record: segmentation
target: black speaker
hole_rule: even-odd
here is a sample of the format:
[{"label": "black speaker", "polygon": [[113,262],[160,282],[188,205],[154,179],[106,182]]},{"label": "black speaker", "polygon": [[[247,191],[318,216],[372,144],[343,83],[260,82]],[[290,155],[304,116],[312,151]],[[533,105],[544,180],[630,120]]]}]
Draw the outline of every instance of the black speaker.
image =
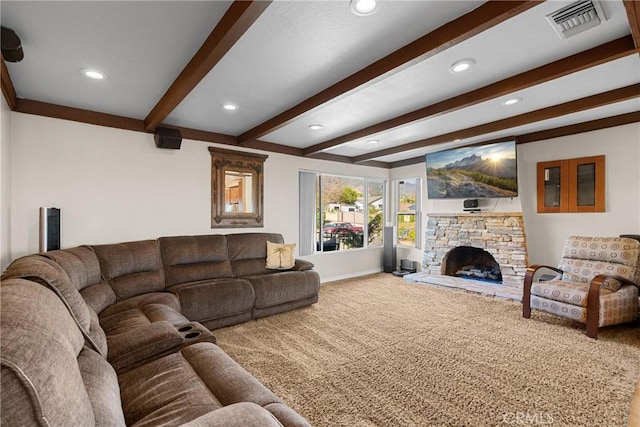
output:
[{"label": "black speaker", "polygon": [[477,208],[478,206],[478,200],[476,199],[466,199],[468,200],[464,200],[463,204],[464,208],[468,209],[471,208]]},{"label": "black speaker", "polygon": [[159,127],[155,129],[154,138],[157,148],[180,149],[181,143],[182,138],[179,130],[177,129],[163,127]]},{"label": "black speaker", "polygon": [[40,252],[44,252],[52,250],[57,250],[61,248],[61,210],[53,207],[40,207]]},{"label": "black speaker", "polygon": [[396,231],[395,227],[389,226],[385,226],[383,230],[383,271],[387,273],[392,273],[396,268]]}]

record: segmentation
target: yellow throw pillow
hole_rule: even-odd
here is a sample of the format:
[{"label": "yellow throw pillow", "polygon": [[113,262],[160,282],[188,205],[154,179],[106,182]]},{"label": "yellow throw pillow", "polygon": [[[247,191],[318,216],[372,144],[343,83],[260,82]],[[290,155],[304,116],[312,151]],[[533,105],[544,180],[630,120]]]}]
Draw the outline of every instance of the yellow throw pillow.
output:
[{"label": "yellow throw pillow", "polygon": [[296,243],[286,244],[278,244],[267,241],[267,249],[266,268],[271,269],[285,270],[293,268],[295,263],[294,253],[295,253]]}]

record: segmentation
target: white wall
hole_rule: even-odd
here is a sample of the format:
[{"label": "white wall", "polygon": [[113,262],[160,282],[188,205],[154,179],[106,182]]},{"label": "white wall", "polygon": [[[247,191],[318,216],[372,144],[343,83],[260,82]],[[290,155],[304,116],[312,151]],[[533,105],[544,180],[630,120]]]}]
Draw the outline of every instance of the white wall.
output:
[{"label": "white wall", "polygon": [[[3,102],[2,110],[1,155],[2,167],[1,179],[2,193],[0,210],[3,269],[9,260],[38,250],[38,207],[55,206],[62,209],[62,243],[64,247],[86,244],[110,243],[172,235],[261,231],[282,233],[287,242],[296,242],[298,231],[298,171],[302,169],[361,176],[395,179],[415,177],[427,178],[424,163],[389,170],[330,162],[271,153],[265,164],[265,227],[261,229],[210,229],[210,157],[207,143],[184,140],[180,151],[156,149],[151,135],[11,112]],[[482,201],[483,211],[523,211],[530,263],[556,264],[564,239],[571,234],[601,235],[640,234],[640,123],[518,146],[519,197],[512,199],[494,199]],[[536,162],[600,154],[606,155],[607,212],[587,214],[536,214]],[[304,257],[315,263],[323,282],[382,270],[382,252],[379,247],[338,253],[327,253]],[[462,200],[427,200],[423,197],[422,210],[424,222],[428,213],[462,212]],[[398,248],[398,257],[422,262],[422,249]]]},{"label": "white wall", "polygon": [[11,118],[12,114],[3,95],[0,107],[0,271],[4,271],[11,260],[10,246],[11,226],[10,219],[11,221]]},{"label": "white wall", "polygon": [[[282,233],[286,242],[296,242],[298,231],[298,170],[305,169],[362,176],[388,178],[388,169],[357,166],[270,153],[265,165],[265,227],[258,229],[210,229],[210,155],[206,147],[214,144],[183,140],[181,150],[156,149],[152,135],[12,112],[12,179],[13,201],[11,208],[12,222],[10,241],[11,259],[38,251],[38,207],[51,206],[61,208],[62,247],[71,247],[82,244],[112,243],[174,235],[261,231]],[[381,251],[377,249],[352,250],[347,253],[314,255],[305,258],[315,263],[323,281],[382,270]]]},{"label": "white wall", "polygon": [[[529,264],[557,265],[565,239],[570,235],[589,235],[616,236],[622,234],[640,234],[640,123],[627,125],[559,138],[518,145],[518,165],[519,197],[511,199],[480,199],[480,206],[483,211],[510,212],[522,212],[525,223]],[[605,154],[606,186],[606,213],[588,213],[538,214],[536,192],[536,162],[598,155]],[[426,200],[426,193],[423,187],[423,239],[428,213],[454,213],[463,211],[462,200]],[[417,176],[426,179],[426,171],[424,163],[392,169],[389,181]],[[399,258],[407,258],[422,262],[422,250],[399,247],[397,253]]]},{"label": "white wall", "polygon": [[[522,173],[520,177],[522,202],[528,246],[530,264],[538,264],[557,265],[565,239],[570,235],[615,236],[622,234],[640,234],[640,122],[618,127],[520,145],[518,153],[518,166]],[[605,155],[606,193],[606,213],[574,213],[538,214],[536,203],[536,162],[591,156]]]}]

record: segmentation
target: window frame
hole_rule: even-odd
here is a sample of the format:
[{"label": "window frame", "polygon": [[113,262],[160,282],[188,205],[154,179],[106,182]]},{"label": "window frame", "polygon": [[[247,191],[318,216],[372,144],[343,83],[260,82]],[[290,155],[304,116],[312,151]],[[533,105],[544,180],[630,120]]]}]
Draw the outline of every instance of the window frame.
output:
[{"label": "window frame", "polygon": [[[311,206],[303,206],[299,203],[299,221],[303,216],[303,209],[313,209],[313,225],[310,231],[300,220],[299,231],[302,234],[312,233],[314,242],[313,248],[307,253],[301,253],[301,255],[311,255],[322,254],[326,252],[347,252],[353,250],[359,250],[373,248],[382,248],[384,244],[376,245],[369,245],[369,217],[368,213],[369,205],[369,186],[370,182],[382,183],[382,223],[383,227],[380,231],[381,240],[383,236],[383,229],[388,213],[388,178],[380,177],[373,177],[342,174],[301,169],[298,174],[313,174],[315,177],[315,186],[314,193],[315,203]],[[322,177],[332,177],[363,180],[364,191],[362,195],[363,201],[363,242],[362,246],[345,249],[341,249],[337,251],[324,251],[324,245],[317,245],[318,238],[322,239],[322,218],[324,201],[322,199]],[[308,217],[309,212],[307,211],[304,217]],[[302,193],[303,189],[299,186],[299,191]],[[300,200],[302,202],[302,194]]]}]

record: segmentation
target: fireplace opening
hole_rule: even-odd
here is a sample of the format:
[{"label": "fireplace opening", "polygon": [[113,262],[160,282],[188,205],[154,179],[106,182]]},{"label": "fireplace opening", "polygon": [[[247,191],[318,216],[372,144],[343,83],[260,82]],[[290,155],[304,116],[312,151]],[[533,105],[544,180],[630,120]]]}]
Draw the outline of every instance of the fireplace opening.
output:
[{"label": "fireplace opening", "polygon": [[502,283],[502,276],[499,264],[490,253],[480,248],[465,246],[459,246],[450,250],[443,258],[441,265],[441,274],[446,275],[486,281],[494,283]]}]

